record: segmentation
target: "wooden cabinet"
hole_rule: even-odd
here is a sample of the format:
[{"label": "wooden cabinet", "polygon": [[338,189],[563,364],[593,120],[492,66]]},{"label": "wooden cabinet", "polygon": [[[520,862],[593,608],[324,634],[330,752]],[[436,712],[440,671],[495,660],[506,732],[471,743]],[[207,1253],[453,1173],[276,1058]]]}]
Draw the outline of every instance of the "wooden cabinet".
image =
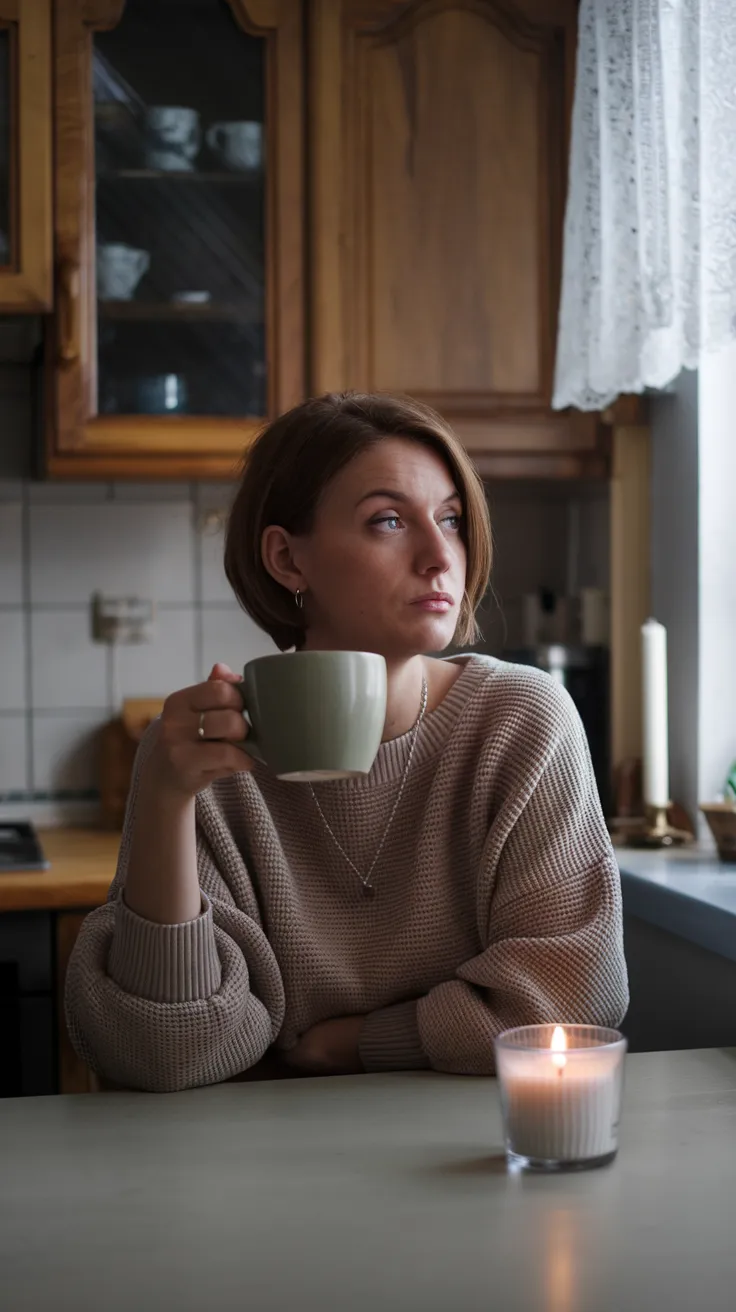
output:
[{"label": "wooden cabinet", "polygon": [[302,15],[298,0],[56,0],[54,13],[56,213],[55,217],[56,313],[47,344],[47,470],[53,477],[226,477],[259,425],[304,397]]},{"label": "wooden cabinet", "polygon": [[574,70],[577,0],[315,0],[310,7],[308,104],[311,183],[311,381],[313,391],[354,387],[363,390],[408,391],[439,408],[489,473],[521,472],[532,457],[535,472],[581,472],[585,463],[601,463],[600,427],[595,418],[550,411],[560,276],[567,143]]},{"label": "wooden cabinet", "polygon": [[574,74],[577,0],[117,0],[54,0],[55,314],[47,336],[46,465],[50,477],[227,478],[260,424],[311,394],[330,389],[404,391],[426,399],[448,417],[486,475],[570,476],[607,473],[610,429],[596,416],[551,411],[568,141]]},{"label": "wooden cabinet", "polygon": [[51,148],[51,0],[0,0],[0,313],[49,310],[52,302],[52,187]]}]

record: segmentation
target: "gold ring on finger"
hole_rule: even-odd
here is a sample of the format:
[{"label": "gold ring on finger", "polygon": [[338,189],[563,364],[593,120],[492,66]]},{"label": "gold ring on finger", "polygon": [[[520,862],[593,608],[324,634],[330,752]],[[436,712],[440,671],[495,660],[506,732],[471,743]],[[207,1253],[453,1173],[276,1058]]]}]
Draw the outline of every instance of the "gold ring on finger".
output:
[{"label": "gold ring on finger", "polygon": [[197,735],[200,740],[205,738],[204,718],[206,713],[205,711],[201,711],[199,715],[199,722],[197,731]]}]

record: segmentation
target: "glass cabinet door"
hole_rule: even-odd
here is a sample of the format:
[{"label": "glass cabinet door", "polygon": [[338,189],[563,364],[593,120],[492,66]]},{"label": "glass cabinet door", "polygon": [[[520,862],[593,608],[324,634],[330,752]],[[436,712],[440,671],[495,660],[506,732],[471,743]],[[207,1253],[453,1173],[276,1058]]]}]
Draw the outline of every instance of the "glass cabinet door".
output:
[{"label": "glass cabinet door", "polygon": [[[167,473],[176,459],[176,476],[225,472],[248,439],[269,416],[302,398],[303,384],[301,325],[301,102],[284,83],[291,66],[298,90],[301,61],[301,13],[296,0],[78,0],[76,18],[57,16],[57,58],[87,42],[86,105],[80,108],[89,188],[80,197],[63,166],[80,146],[62,126],[57,137],[58,253],[62,291],[58,323],[55,455],[66,451],[104,463],[106,473]],[[75,220],[74,201],[81,201],[82,217]]]},{"label": "glass cabinet door", "polygon": [[239,29],[228,5],[204,0],[128,0],[118,27],[95,35],[93,65],[95,144],[97,351],[98,408],[99,414],[265,416],[267,412],[265,258],[265,42]]},{"label": "glass cabinet door", "polygon": [[36,312],[51,309],[52,299],[51,58],[51,0],[17,0],[12,4],[0,0],[0,312]]}]

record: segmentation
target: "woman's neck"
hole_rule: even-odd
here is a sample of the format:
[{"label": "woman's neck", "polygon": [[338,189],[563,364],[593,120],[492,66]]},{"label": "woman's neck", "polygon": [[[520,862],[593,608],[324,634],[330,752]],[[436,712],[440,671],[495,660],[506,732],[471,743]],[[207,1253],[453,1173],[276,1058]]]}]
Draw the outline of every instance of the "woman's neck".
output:
[{"label": "woman's neck", "polygon": [[427,676],[426,659],[420,655],[399,663],[387,661],[387,706],[383,737],[383,741],[396,738],[409,731],[416,721],[421,707],[422,682]]}]

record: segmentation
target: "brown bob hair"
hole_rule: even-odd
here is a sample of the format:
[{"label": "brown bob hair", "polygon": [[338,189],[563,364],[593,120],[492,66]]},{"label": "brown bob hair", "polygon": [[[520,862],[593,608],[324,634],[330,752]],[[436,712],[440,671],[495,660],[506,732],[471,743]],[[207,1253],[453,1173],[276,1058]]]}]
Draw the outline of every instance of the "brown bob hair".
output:
[{"label": "brown bob hair", "polygon": [[293,595],[272,577],[262,561],[261,540],[265,527],[276,524],[296,536],[311,532],[320,498],[329,483],[354,457],[389,436],[412,440],[436,452],[445,462],[461,497],[463,509],[462,531],[467,553],[466,587],[454,640],[457,645],[468,645],[479,635],[474,613],[487,587],[493,557],[489,513],[481,479],[457,437],[435,410],[411,398],[349,392],[325,394],[296,406],[263,429],[243,456],[239,486],[230,512],[226,532],[224,561],[227,578],[241,606],[282,650],[304,646],[305,630],[301,612],[295,605]]}]

